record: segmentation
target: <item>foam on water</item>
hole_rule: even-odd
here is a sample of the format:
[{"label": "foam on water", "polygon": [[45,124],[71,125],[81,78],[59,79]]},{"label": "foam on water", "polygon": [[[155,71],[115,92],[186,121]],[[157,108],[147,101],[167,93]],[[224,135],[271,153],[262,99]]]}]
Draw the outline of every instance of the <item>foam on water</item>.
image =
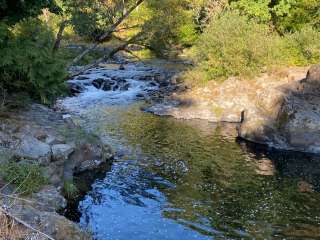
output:
[{"label": "foam on water", "polygon": [[[67,82],[78,84],[84,87],[85,91],[81,93],[77,96],[65,98],[60,103],[65,109],[71,112],[75,112],[80,113],[93,106],[104,105],[116,105],[126,104],[133,101],[137,100],[137,94],[147,94],[148,91],[157,89],[157,86],[150,85],[151,80],[137,80],[143,76],[153,74],[152,69],[142,66],[132,64],[126,65],[126,70],[111,69],[105,68],[96,68],[89,71],[80,77],[84,77],[88,79],[79,80],[79,77],[70,80]],[[100,78],[105,79],[109,79],[111,78],[117,80],[117,79],[126,80],[130,84],[129,89],[125,91],[121,90],[111,91],[105,91],[97,88],[92,85],[92,82],[96,79]]]}]

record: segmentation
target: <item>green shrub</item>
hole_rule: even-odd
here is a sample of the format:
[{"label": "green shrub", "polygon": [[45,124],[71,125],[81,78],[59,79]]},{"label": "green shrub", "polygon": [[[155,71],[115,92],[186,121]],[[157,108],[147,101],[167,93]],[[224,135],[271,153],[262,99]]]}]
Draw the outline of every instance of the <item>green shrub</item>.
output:
[{"label": "green shrub", "polygon": [[257,23],[245,17],[232,12],[228,12],[214,19],[200,38],[195,48],[196,54],[196,62],[201,63],[198,65],[200,69],[206,73],[208,79],[218,79],[225,78],[229,76],[239,76],[243,77],[255,75],[263,66],[270,63],[274,58],[275,53],[272,47],[276,39],[276,37],[269,29],[267,25]]},{"label": "green shrub", "polygon": [[190,77],[200,76],[205,80],[222,80],[232,76],[237,76],[243,78],[251,78],[268,69],[268,68],[286,66],[301,66],[315,63],[320,61],[320,32],[311,27],[306,27],[299,31],[281,36],[270,29],[269,25],[258,23],[254,20],[232,11],[228,11],[214,18],[200,38],[194,48],[193,56],[197,66]]},{"label": "green shrub", "polygon": [[66,75],[64,62],[60,60],[59,55],[54,55],[52,49],[55,38],[51,30],[40,21],[36,19],[29,19],[21,22],[9,29],[5,24],[0,23],[0,55],[2,56],[0,60],[0,79],[6,89],[10,92],[27,92],[32,97],[39,100],[44,103],[48,104],[53,101],[55,97],[63,93],[65,89],[65,84],[64,80]]},{"label": "green shrub", "polygon": [[29,194],[38,191],[43,185],[47,183],[47,179],[43,176],[42,172],[42,168],[38,165],[25,163],[19,163],[11,161],[7,163],[1,164],[0,173],[3,178],[6,182],[14,184],[16,187],[16,192],[23,194]]},{"label": "green shrub", "polygon": [[283,38],[282,45],[282,52],[284,53],[282,61],[288,65],[305,65],[317,63],[320,61],[320,32],[314,28],[310,26],[306,26],[300,30],[292,34],[288,34]]}]

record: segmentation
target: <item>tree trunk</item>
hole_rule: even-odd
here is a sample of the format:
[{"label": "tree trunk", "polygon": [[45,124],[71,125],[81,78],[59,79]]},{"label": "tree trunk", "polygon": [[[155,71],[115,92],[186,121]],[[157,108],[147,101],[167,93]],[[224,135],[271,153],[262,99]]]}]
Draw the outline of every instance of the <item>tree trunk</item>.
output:
[{"label": "tree trunk", "polygon": [[68,24],[70,22],[66,20],[64,21],[60,24],[59,30],[57,34],[56,40],[53,48],[53,52],[55,53],[60,47],[61,42],[63,35],[64,30]]},{"label": "tree trunk", "polygon": [[84,51],[74,59],[70,65],[74,65],[77,63],[85,56],[90,52],[95,49],[96,49],[98,45],[106,39],[110,37],[111,35],[116,29],[125,19],[129,17],[132,12],[140,5],[145,1],[143,0],[138,0],[136,4],[129,9],[124,15],[117,20],[117,22],[112,25],[98,40],[99,41]]}]

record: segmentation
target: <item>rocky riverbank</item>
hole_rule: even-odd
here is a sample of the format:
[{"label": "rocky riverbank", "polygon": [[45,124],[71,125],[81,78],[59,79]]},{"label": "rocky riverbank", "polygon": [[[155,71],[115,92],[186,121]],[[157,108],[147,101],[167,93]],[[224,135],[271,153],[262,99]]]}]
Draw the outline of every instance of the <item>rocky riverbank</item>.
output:
[{"label": "rocky riverbank", "polygon": [[[105,173],[106,169],[113,158],[112,150],[99,137],[85,131],[68,112],[68,100],[57,101],[53,110],[42,105],[33,103],[29,104],[22,104],[22,108],[12,110],[8,109],[0,111],[0,165],[12,167],[24,171],[29,171],[28,166],[37,166],[36,174],[45,179],[37,189],[26,195],[18,189],[20,183],[7,181],[17,176],[1,176],[0,181],[3,193],[0,204],[11,216],[18,218],[34,228],[48,235],[54,239],[91,239],[89,235],[80,229],[78,225],[67,219],[78,220],[75,203],[89,190],[88,188],[94,180]],[[128,62],[122,60],[115,63],[102,64],[96,68],[87,71],[82,75],[68,81],[69,90],[73,96],[96,94],[107,94],[106,97],[114,98],[113,94],[123,96],[123,102],[130,99],[152,101],[157,101],[178,88],[171,84],[171,76],[175,74],[175,70],[168,70],[142,63]],[[42,239],[42,235],[28,229],[28,236],[38,239]],[[79,105],[80,109],[85,109],[89,103],[84,98],[84,103]],[[26,181],[22,181],[21,185],[30,184]]]},{"label": "rocky riverbank", "polygon": [[147,110],[159,115],[166,115],[184,119],[204,119],[213,122],[232,122],[239,123],[238,136],[242,138],[253,142],[265,144],[280,149],[292,150],[316,153],[320,153],[320,110],[319,106],[320,100],[320,94],[319,90],[320,82],[320,66],[318,65],[309,68],[290,68],[272,73],[266,73],[257,78],[249,80],[242,80],[235,78],[230,78],[222,83],[210,82],[204,87],[197,87],[182,93],[174,94],[163,103],[155,104]]},{"label": "rocky riverbank", "polygon": [[[58,112],[38,104],[31,104],[20,110],[8,111],[1,112],[0,121],[0,149],[1,153],[0,164],[4,165],[9,164],[13,164],[19,166],[38,166],[41,171],[38,175],[43,175],[45,182],[39,189],[31,194],[26,195],[20,192],[21,187],[13,184],[14,180],[8,183],[5,178],[1,178],[1,207],[7,211],[11,215],[16,217],[38,230],[50,236],[55,239],[67,240],[68,239],[91,239],[89,235],[81,230],[77,224],[58,214],[61,209],[65,208],[67,203],[65,197],[67,184],[72,184],[74,174],[98,168],[102,164],[112,160],[113,155],[111,149],[100,141],[98,137],[88,134],[79,127],[74,124],[69,115]],[[33,239],[43,239],[41,234],[37,234],[33,231],[29,236],[37,236]],[[20,184],[29,184],[27,181]]]}]

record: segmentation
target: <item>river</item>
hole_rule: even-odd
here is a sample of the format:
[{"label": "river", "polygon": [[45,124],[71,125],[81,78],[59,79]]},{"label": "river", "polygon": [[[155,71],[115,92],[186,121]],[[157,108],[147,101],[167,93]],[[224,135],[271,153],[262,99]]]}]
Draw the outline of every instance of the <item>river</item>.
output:
[{"label": "river", "polygon": [[[230,124],[215,124],[200,120],[186,121],[152,115],[141,110],[147,103],[136,96],[152,91],[156,91],[157,87],[150,79],[138,80],[145,75],[149,75],[155,68],[139,63],[126,65],[125,70],[120,71],[113,67],[94,69],[85,75],[88,80],[73,80],[85,82],[86,91],[75,97],[66,98],[63,102],[64,107],[71,113],[74,121],[87,130],[99,135],[105,143],[110,145],[115,153],[115,158],[109,170],[92,183],[91,189],[79,203],[78,209],[81,214],[80,225],[92,233],[96,240],[195,240],[218,239],[320,239],[320,157],[301,153],[277,151],[239,141],[235,137],[235,126]],[[87,84],[98,77],[102,78],[125,79],[129,86],[127,90],[104,91]]]}]

